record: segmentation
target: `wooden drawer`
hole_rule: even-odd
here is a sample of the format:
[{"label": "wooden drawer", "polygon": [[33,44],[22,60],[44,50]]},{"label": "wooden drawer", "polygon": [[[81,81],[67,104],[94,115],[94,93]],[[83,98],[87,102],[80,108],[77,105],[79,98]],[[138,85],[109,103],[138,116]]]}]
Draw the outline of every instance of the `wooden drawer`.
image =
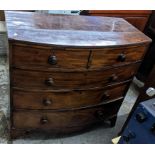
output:
[{"label": "wooden drawer", "polygon": [[[54,129],[58,128],[59,130],[63,130],[63,128],[83,126],[94,123],[97,121],[100,121],[108,118],[113,116],[117,114],[117,110],[118,112],[122,99],[120,102],[120,100],[116,102],[115,102],[105,105],[99,106],[92,108],[83,109],[79,110],[63,111],[35,111],[31,110],[27,111],[14,111],[13,114],[13,125],[15,128],[24,129]],[[24,119],[24,124],[23,122]]]},{"label": "wooden drawer", "polygon": [[13,65],[17,67],[24,66],[27,68],[39,67],[44,69],[51,68],[56,68],[73,69],[77,68],[79,69],[86,68],[87,66],[88,59],[89,55],[89,50],[63,50],[53,49],[49,47],[35,46],[27,45],[29,46],[16,45],[12,45],[12,51],[13,49],[12,56],[12,61]]},{"label": "wooden drawer", "polygon": [[62,89],[84,89],[92,87],[92,88],[97,87],[103,87],[107,85],[109,85],[131,79],[135,73],[139,66],[139,64],[131,64],[133,65],[129,65],[115,68],[106,70],[95,71],[81,72],[49,72],[31,71],[16,69],[15,68],[12,72],[12,83],[13,87],[25,88],[30,89],[43,89],[47,90]]},{"label": "wooden drawer", "polygon": [[117,99],[124,96],[128,88],[129,84],[130,83],[124,83],[118,85],[102,89],[97,89],[78,91],[69,91],[63,92],[55,91],[46,91],[48,92],[42,91],[29,91],[18,89],[14,89],[12,93],[13,97],[13,107],[16,109],[65,109],[78,108],[95,105],[100,103],[101,102],[106,102],[112,100]]},{"label": "wooden drawer", "polygon": [[140,47],[123,48],[109,49],[111,48],[104,49],[92,50],[92,52],[91,59],[89,63],[89,67],[95,69],[102,68],[108,66],[114,66],[123,65],[129,63],[138,61],[142,59],[144,55],[146,50],[146,46],[138,46]]}]

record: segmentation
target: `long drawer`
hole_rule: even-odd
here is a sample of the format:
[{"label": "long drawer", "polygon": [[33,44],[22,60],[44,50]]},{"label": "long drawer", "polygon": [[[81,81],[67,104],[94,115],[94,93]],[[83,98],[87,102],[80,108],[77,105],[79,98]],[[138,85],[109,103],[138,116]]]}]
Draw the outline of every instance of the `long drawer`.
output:
[{"label": "long drawer", "polygon": [[122,84],[100,89],[96,89],[72,91],[35,91],[27,90],[15,89],[12,91],[13,99],[13,107],[16,109],[64,109],[68,109],[85,107],[94,105],[98,104],[102,102],[106,102],[112,100],[117,99],[124,96],[128,88],[129,84],[130,83],[122,83]]},{"label": "long drawer", "polygon": [[134,47],[136,46],[126,47],[113,48],[91,49],[53,49],[52,47],[44,46],[25,45],[19,44],[13,44],[11,48],[12,48],[13,52],[12,53],[12,62],[13,66],[18,67],[23,67],[23,66],[28,69],[31,68],[39,68],[43,70],[54,69],[85,69],[89,67],[92,68],[96,69],[103,68],[109,66],[114,66],[123,65],[127,63],[135,62],[141,60],[145,53],[147,47],[146,46],[142,46]]},{"label": "long drawer", "polygon": [[26,70],[14,69],[12,72],[12,83],[11,83],[13,87],[25,88],[32,89],[30,88],[37,89],[43,89],[47,90],[48,89],[52,90],[57,89],[84,89],[92,87],[102,87],[127,80],[128,80],[133,77],[139,66],[139,64],[131,64],[131,65],[105,70],[96,71],[78,72],[50,72],[32,71]]},{"label": "long drawer", "polygon": [[13,125],[15,128],[22,129],[56,129],[56,128],[60,130],[61,128],[63,131],[63,128],[73,127],[84,126],[90,124],[112,117],[116,114],[119,109],[121,103],[120,99],[119,101],[115,102],[105,105],[99,106],[92,108],[83,109],[79,110],[63,111],[38,111],[28,110],[30,111],[14,111],[13,114]]}]

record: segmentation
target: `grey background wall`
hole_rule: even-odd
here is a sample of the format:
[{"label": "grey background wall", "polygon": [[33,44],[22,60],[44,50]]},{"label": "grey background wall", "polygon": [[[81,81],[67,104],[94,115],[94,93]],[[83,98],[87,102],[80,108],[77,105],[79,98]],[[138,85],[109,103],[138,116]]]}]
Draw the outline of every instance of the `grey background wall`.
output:
[{"label": "grey background wall", "polygon": [[4,11],[0,10],[0,55],[6,55],[7,47],[8,44],[6,43],[8,43],[7,38],[6,28],[5,24],[5,20]]}]

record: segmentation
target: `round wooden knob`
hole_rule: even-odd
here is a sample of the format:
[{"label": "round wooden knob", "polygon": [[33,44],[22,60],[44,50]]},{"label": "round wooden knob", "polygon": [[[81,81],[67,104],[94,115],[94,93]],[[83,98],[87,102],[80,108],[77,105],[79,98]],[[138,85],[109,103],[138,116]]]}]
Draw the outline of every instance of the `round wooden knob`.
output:
[{"label": "round wooden knob", "polygon": [[53,103],[52,102],[52,101],[48,99],[44,99],[43,101],[43,105],[47,106]]},{"label": "round wooden knob", "polygon": [[108,92],[104,92],[103,97],[102,95],[102,100],[109,99],[110,98],[110,94]]},{"label": "round wooden knob", "polygon": [[53,55],[51,55],[50,57],[49,55],[48,62],[48,63],[52,65],[56,65],[57,63],[57,57]]},{"label": "round wooden knob", "polygon": [[104,114],[103,110],[99,110],[95,112],[97,113],[95,114],[98,119],[103,120],[104,120]]},{"label": "round wooden knob", "polygon": [[45,84],[48,86],[52,86],[54,83],[53,79],[51,78],[47,78],[49,79],[45,80]]},{"label": "round wooden knob", "polygon": [[126,55],[124,54],[119,54],[117,60],[121,62],[124,62],[126,59]]},{"label": "round wooden knob", "polygon": [[48,123],[48,119],[43,117],[43,119],[42,117],[40,121],[41,123],[42,124],[47,124]]},{"label": "round wooden knob", "polygon": [[114,82],[117,81],[118,77],[116,74],[113,74],[109,79],[110,82]]}]

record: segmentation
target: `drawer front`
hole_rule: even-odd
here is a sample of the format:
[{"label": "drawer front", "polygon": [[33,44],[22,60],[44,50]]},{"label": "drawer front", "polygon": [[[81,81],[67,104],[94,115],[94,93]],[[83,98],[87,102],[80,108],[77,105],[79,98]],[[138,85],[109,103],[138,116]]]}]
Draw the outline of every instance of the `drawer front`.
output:
[{"label": "drawer front", "polygon": [[[121,103],[120,99],[119,101],[105,105],[93,108],[83,109],[79,110],[67,111],[56,112],[56,111],[17,111],[13,112],[13,126],[16,128],[27,129],[25,128],[40,129],[53,129],[58,128],[58,129],[68,127],[84,126],[85,125],[94,123],[98,121],[100,121],[117,114],[118,111]],[[23,122],[24,119],[24,124]]]},{"label": "drawer front", "polygon": [[78,108],[95,105],[100,103],[101,102],[106,102],[112,100],[117,99],[124,96],[128,88],[129,84],[129,83],[122,84],[110,87],[103,89],[86,90],[80,91],[57,92],[44,92],[33,91],[35,92],[29,91],[23,91],[14,89],[12,93],[13,97],[13,107],[16,109],[67,109]]},{"label": "drawer front", "polygon": [[12,83],[13,87],[26,88],[31,89],[29,88],[36,89],[43,89],[47,90],[52,89],[50,90],[59,89],[84,89],[96,87],[103,87],[107,85],[109,85],[131,79],[137,70],[139,66],[139,64],[132,64],[134,65],[125,66],[111,69],[102,71],[98,71],[78,72],[48,72],[30,71],[15,69],[13,70],[12,79]]},{"label": "drawer front", "polygon": [[108,66],[116,66],[125,64],[141,60],[142,59],[144,55],[146,50],[146,46],[139,46],[141,47],[130,48],[126,48],[110,49],[92,50],[91,61],[90,59],[89,67],[94,69],[98,68],[102,68]]},{"label": "drawer front", "polygon": [[14,66],[18,67],[23,66],[27,68],[38,68],[38,67],[43,69],[52,68],[76,69],[76,68],[80,69],[88,67],[87,66],[89,54],[89,50],[74,50],[76,51],[70,50],[55,50],[51,48],[44,47],[25,46],[17,45],[13,45],[12,48],[12,61]]}]

